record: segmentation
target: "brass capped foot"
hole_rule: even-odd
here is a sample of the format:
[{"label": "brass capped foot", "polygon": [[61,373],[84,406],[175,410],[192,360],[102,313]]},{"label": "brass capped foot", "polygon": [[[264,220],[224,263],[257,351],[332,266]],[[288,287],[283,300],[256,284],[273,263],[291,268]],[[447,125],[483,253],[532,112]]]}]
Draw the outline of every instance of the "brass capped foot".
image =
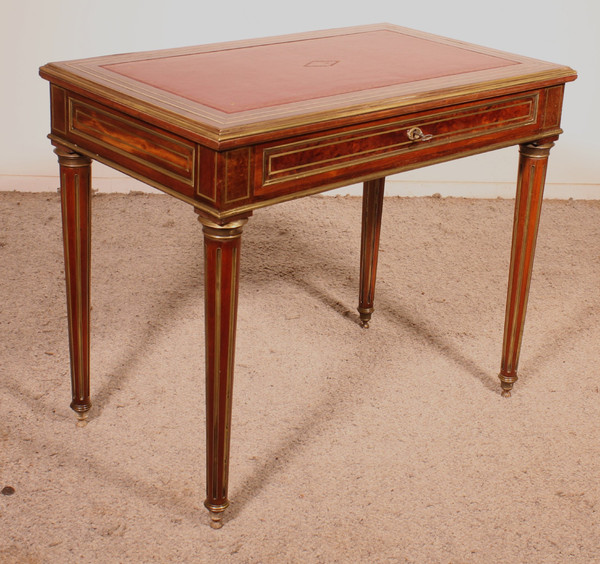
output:
[{"label": "brass capped foot", "polygon": [[70,407],[75,413],[77,417],[77,427],[86,427],[88,420],[88,413],[92,406],[89,396],[86,400],[82,401],[75,399],[71,402]]},{"label": "brass capped foot", "polygon": [[500,372],[499,377],[501,384],[502,389],[501,396],[506,398],[511,397],[511,391],[515,382],[516,382],[518,378],[516,374],[511,376],[507,376],[501,373]]},{"label": "brass capped foot", "polygon": [[358,310],[360,317],[360,323],[361,327],[366,329],[369,328],[369,325],[374,308],[360,308],[359,306]]},{"label": "brass capped foot", "polygon": [[211,528],[216,529],[220,529],[223,525],[223,517],[225,509],[227,508],[229,504],[226,504],[217,506],[209,504],[205,502],[205,506],[209,511],[210,521],[209,523]]},{"label": "brass capped foot", "polygon": [[88,421],[88,415],[87,411],[83,412],[77,412],[77,424],[76,422],[77,427],[84,427],[87,425]]},{"label": "brass capped foot", "polygon": [[222,519],[222,513],[218,513],[210,511],[210,527],[214,529],[218,529],[222,528],[223,524]]}]

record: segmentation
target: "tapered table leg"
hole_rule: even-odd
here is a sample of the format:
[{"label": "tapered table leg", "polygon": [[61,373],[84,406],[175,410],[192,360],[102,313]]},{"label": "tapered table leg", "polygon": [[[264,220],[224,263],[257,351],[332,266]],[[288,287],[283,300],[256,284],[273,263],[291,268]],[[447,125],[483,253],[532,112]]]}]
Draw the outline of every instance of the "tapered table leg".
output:
[{"label": "tapered table leg", "polygon": [[222,527],[222,514],[229,504],[228,491],[229,457],[233,378],[239,278],[239,264],[242,229],[247,220],[243,219],[223,225],[218,225],[200,217],[204,232],[205,270],[206,380],[207,480],[206,484],[207,494],[205,505],[210,512],[212,528]]},{"label": "tapered table leg", "polygon": [[59,145],[54,151],[58,156],[60,168],[61,201],[66,285],[71,369],[72,397],[71,408],[77,413],[80,425],[85,423],[87,413],[91,407],[89,374],[90,366],[90,276],[91,254],[91,159]]},{"label": "tapered table leg", "polygon": [[503,397],[510,397],[513,386],[518,379],[517,370],[524,325],[540,215],[549,153],[554,142],[521,144],[513,230],[504,333],[500,377]]},{"label": "tapered table leg", "polygon": [[363,193],[362,222],[359,291],[359,303],[358,310],[363,328],[368,328],[370,319],[374,309],[374,297],[381,222],[385,181],[385,177],[363,183]]}]

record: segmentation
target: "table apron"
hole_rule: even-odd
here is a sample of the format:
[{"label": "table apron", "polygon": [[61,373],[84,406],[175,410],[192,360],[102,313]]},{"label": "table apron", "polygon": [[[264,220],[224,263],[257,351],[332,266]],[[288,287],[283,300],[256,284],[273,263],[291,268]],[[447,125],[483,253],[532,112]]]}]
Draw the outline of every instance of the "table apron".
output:
[{"label": "table apron", "polygon": [[52,84],[52,139],[55,144],[62,144],[192,204],[207,216],[220,220],[250,213],[253,209],[301,196],[524,142],[560,135],[560,117],[564,84],[535,90],[353,125],[225,151],[216,151],[144,121],[143,116],[130,116]]}]

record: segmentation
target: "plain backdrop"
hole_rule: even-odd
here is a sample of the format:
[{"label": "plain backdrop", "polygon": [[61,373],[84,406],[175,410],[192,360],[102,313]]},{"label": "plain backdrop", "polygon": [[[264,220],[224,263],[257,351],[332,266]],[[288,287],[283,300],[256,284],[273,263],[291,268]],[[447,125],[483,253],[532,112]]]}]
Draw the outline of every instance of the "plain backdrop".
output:
[{"label": "plain backdrop", "polygon": [[[579,71],[578,81],[567,85],[562,125],[565,132],[552,152],[546,195],[553,197],[596,198],[600,190],[600,142],[596,131],[600,123],[600,3],[596,0],[546,0],[539,2],[512,0],[491,3],[480,0],[396,0],[346,1],[306,0],[298,2],[268,0],[212,2],[197,0],[94,0],[3,0],[0,9],[0,65],[2,81],[0,92],[0,190],[54,190],[58,186],[57,163],[46,135],[49,130],[48,84],[38,76],[38,68],[47,62],[126,52],[157,49],[381,22],[388,22],[507,51],[568,65]],[[437,192],[446,195],[486,197],[509,196],[514,192],[517,155],[516,147],[391,177],[387,194],[416,195]],[[104,190],[138,189],[143,186],[105,167],[94,164],[95,187]]]}]

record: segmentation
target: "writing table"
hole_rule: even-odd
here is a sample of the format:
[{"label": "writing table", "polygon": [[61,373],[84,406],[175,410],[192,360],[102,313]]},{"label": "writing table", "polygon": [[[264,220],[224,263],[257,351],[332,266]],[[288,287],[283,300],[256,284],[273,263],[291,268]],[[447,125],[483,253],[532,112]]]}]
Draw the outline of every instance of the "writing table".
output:
[{"label": "writing table", "polygon": [[389,25],[381,24],[278,37],[46,64],[39,73],[50,82],[52,143],[59,159],[69,330],[73,409],[83,421],[90,407],[89,358],[91,159],[100,161],[192,205],[203,227],[205,262],[205,336],[206,344],[207,506],[213,527],[219,527],[228,502],[229,449],[241,238],[244,226],[256,208],[358,182],[364,183],[358,312],[365,327],[372,315],[385,176],[399,172],[517,144],[520,152],[500,380],[503,395],[509,396],[516,377],[549,151],[559,134],[564,85],[577,77],[570,68]]}]

